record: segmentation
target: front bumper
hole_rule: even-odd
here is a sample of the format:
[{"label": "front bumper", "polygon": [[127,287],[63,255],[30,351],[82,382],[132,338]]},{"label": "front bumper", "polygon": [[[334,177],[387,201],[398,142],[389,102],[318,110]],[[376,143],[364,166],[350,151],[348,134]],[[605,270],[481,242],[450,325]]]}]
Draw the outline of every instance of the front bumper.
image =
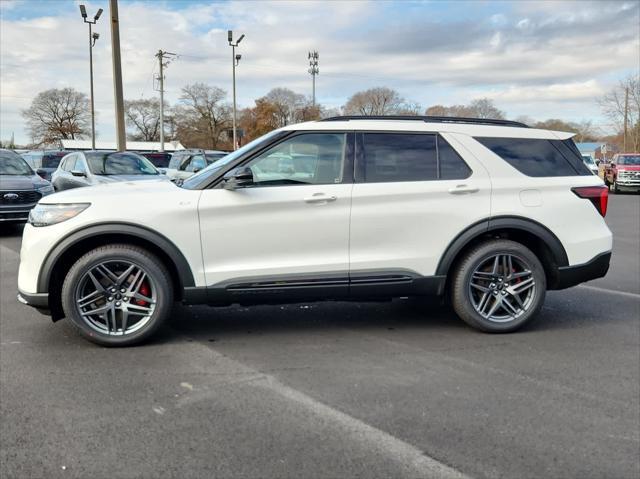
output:
[{"label": "front bumper", "polygon": [[41,313],[46,315],[50,315],[49,302],[49,293],[26,293],[19,290],[17,297],[18,302],[34,308]]},{"label": "front bumper", "polygon": [[600,254],[588,262],[578,265],[562,267],[558,268],[555,276],[555,280],[550,285],[549,289],[557,290],[564,289],[595,279],[603,277],[607,274],[609,268],[612,253],[610,251]]},{"label": "front bumper", "polygon": [[27,221],[31,210],[37,204],[35,203],[31,204],[11,206],[0,206],[0,222]]}]

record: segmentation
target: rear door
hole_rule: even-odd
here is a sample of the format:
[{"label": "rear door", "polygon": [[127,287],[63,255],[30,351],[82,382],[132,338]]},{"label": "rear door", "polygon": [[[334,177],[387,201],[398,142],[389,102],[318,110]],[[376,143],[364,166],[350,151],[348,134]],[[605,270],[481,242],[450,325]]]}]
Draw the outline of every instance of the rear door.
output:
[{"label": "rear door", "polygon": [[491,187],[489,177],[485,169],[473,158],[463,158],[464,152],[456,150],[443,136],[429,133],[365,132],[357,135],[356,152],[356,170],[352,201],[350,249],[350,274],[354,293],[358,285],[373,281],[381,282],[435,275],[438,263],[447,247],[459,233],[472,224],[489,216]]}]

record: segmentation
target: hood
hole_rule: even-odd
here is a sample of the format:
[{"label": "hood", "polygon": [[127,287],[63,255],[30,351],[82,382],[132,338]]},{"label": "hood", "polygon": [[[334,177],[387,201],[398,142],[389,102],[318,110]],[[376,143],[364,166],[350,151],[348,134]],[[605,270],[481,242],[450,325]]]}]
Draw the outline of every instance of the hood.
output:
[{"label": "hood", "polygon": [[36,175],[31,176],[15,175],[0,175],[0,190],[33,190],[36,186],[41,187],[46,186],[48,183]]},{"label": "hood", "polygon": [[93,186],[70,189],[47,196],[42,202],[47,204],[56,203],[90,203],[104,199],[110,200],[116,196],[125,195],[131,197],[138,194],[145,195],[149,193],[169,193],[174,192],[178,187],[172,182],[165,179],[160,179],[154,176],[154,181],[130,181],[110,182]]},{"label": "hood", "polygon": [[145,181],[158,180],[166,180],[165,175],[146,175],[135,174],[131,175],[98,175],[94,176],[95,180],[97,184],[104,184],[118,182]]}]

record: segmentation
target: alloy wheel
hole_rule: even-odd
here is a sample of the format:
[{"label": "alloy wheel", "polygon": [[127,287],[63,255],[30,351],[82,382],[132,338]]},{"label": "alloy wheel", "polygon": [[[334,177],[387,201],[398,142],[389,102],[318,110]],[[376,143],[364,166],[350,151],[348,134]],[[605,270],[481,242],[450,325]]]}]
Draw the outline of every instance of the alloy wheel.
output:
[{"label": "alloy wheel", "polygon": [[123,336],[131,334],[139,330],[150,321],[156,307],[156,287],[152,277],[140,266],[128,261],[114,260],[102,262],[90,268],[81,278],[76,289],[75,298],[75,303],[81,318],[91,329],[102,334],[117,336]]},{"label": "alloy wheel", "polygon": [[503,323],[515,320],[529,309],[534,301],[536,292],[536,283],[531,268],[522,257],[511,254],[496,254],[482,261],[472,273],[469,282],[469,294],[474,310],[485,319],[495,322]]}]

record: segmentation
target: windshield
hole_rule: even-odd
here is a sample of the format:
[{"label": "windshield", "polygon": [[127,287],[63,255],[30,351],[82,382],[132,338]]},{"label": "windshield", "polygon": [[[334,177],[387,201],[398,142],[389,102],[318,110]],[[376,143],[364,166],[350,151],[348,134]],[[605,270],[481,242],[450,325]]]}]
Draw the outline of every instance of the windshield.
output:
[{"label": "windshield", "polygon": [[280,133],[280,130],[274,130],[248,143],[237,150],[228,154],[221,159],[213,163],[187,179],[182,183],[181,187],[188,189],[196,188],[204,179],[232,162],[246,153],[261,143]]},{"label": "windshield", "polygon": [[629,165],[640,166],[640,155],[632,155],[634,156],[628,155],[630,156],[622,156],[618,157],[617,162],[618,164],[623,165]]},{"label": "windshield", "polygon": [[30,176],[34,174],[32,169],[24,159],[16,153],[9,151],[0,151],[0,175],[19,175]]},{"label": "windshield", "polygon": [[151,163],[146,158],[134,153],[119,153],[103,152],[101,153],[86,153],[85,155],[88,161],[89,168],[93,174],[98,175],[157,175],[159,173]]}]

